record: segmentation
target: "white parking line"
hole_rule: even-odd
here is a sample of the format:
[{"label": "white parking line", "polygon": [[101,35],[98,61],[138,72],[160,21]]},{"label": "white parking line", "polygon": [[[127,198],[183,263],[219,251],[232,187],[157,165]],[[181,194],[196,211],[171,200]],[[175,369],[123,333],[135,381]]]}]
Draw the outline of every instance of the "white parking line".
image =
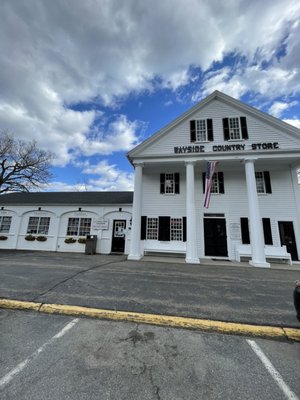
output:
[{"label": "white parking line", "polygon": [[56,340],[60,338],[66,334],[66,333],[80,320],[76,318],[69,323],[60,331],[50,339],[46,342],[26,359],[20,363],[13,369],[3,377],[0,380],[0,387],[1,389],[5,386],[17,375],[31,362],[38,357],[39,353],[40,354],[50,345]]},{"label": "white parking line", "polygon": [[251,340],[247,340],[248,343],[252,349],[256,354],[277,384],[283,392],[288,400],[299,400],[295,393],[290,389],[284,381],[282,377],[272,364],[271,362],[261,349],[256,343],[255,341]]}]

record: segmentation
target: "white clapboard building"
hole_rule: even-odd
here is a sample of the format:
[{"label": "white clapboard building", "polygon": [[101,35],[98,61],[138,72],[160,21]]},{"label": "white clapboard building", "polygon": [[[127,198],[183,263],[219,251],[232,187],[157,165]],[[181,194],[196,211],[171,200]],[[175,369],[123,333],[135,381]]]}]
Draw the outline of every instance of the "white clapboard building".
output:
[{"label": "white clapboard building", "polygon": [[[199,263],[203,258],[237,260],[247,258],[253,266],[269,266],[269,260],[298,261],[300,249],[300,187],[299,182],[300,160],[300,130],[222,93],[216,91],[128,153],[128,159],[135,168],[134,197],[132,192],[25,193],[13,193],[0,196],[0,248],[17,249],[85,252],[85,236],[97,236],[97,253],[126,253],[131,260],[139,260],[146,254],[174,254],[185,258],[187,263]],[[211,182],[211,194],[208,208],[204,207],[205,189],[205,173],[209,162],[216,162],[216,169]]]},{"label": "white clapboard building", "polygon": [[32,192],[30,193],[12,193],[0,196],[0,248],[11,249],[70,252],[86,252],[86,237],[94,241],[95,251],[99,253],[129,253],[130,239],[131,219],[133,192]]},{"label": "white clapboard building", "polygon": [[[135,170],[135,178],[131,243],[129,259],[138,260],[146,253],[158,253],[183,254],[187,263],[198,263],[204,258],[239,260],[244,257],[250,258],[250,264],[256,266],[269,266],[268,259],[285,260],[289,262],[298,260],[300,248],[300,190],[299,179],[300,157],[300,130],[222,93],[216,91],[132,150],[127,155]],[[211,194],[209,208],[204,208],[205,176],[207,163],[212,161],[218,162],[211,184]]]}]

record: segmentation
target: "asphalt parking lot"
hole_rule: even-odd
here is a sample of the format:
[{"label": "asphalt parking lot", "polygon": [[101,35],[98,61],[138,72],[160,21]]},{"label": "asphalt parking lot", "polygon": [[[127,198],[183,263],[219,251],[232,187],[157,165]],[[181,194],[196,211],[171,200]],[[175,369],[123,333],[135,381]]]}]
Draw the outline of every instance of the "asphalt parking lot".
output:
[{"label": "asphalt parking lot", "polygon": [[196,265],[143,261],[128,261],[125,256],[97,255],[88,257],[83,254],[67,253],[12,251],[0,251],[0,297],[5,298],[50,303],[77,305],[107,309],[180,316],[255,324],[263,324],[298,328],[299,324],[296,319],[292,296],[294,281],[300,277],[300,270],[272,269],[236,266],[229,263],[222,265]]},{"label": "asphalt parking lot", "polygon": [[[72,318],[64,316],[40,314],[22,311],[0,310],[0,344],[1,352],[0,395],[2,400],[45,400],[49,399],[96,400],[148,399],[159,400],[205,399],[280,400],[285,399],[296,400],[300,398],[299,372],[300,368],[300,343],[253,339],[217,334],[206,334],[178,329],[156,327],[129,323]],[[254,350],[259,349],[259,356]]]}]

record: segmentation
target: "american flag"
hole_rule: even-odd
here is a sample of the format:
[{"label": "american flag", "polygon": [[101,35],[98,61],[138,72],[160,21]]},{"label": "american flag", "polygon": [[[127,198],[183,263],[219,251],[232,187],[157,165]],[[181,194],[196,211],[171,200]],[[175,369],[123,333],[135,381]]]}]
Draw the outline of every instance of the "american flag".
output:
[{"label": "american flag", "polygon": [[214,172],[215,172],[216,166],[218,162],[216,161],[209,161],[207,164],[206,174],[205,177],[205,188],[204,207],[207,208],[209,207],[209,205],[211,193],[212,180]]}]

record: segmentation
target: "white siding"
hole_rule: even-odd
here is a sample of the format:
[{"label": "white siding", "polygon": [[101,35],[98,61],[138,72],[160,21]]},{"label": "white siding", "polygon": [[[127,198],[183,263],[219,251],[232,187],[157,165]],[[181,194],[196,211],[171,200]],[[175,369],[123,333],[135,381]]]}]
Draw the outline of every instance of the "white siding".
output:
[{"label": "white siding", "polygon": [[[247,146],[252,143],[271,142],[278,142],[280,149],[300,149],[300,139],[295,138],[254,117],[238,109],[232,107],[219,100],[213,100],[199,111],[180,123],[175,127],[153,143],[143,151],[139,152],[139,157],[166,155],[174,155],[174,146],[187,146],[191,144],[190,139],[190,119],[205,119],[209,118],[213,119],[214,142],[204,144],[206,148],[206,153],[212,151],[212,145],[220,145],[232,143],[243,144],[244,142]],[[249,139],[245,140],[230,142],[224,141],[223,130],[223,124],[222,119],[228,117],[241,117],[246,115]],[[198,154],[198,156],[203,157],[204,153]]]},{"label": "white siding", "polygon": [[[230,259],[235,259],[235,246],[242,241],[230,238],[230,223],[240,224],[240,217],[248,217],[248,202],[244,166],[238,163],[234,170],[220,164],[218,170],[224,172],[224,180],[225,194],[212,194],[209,209],[203,208],[204,197],[203,193],[202,174],[204,167],[196,164],[195,173],[195,196],[197,227],[197,244],[199,257],[204,257],[204,233],[203,222],[204,214],[224,214],[226,219],[228,254]],[[186,187],[185,170],[182,163],[172,167],[165,167],[145,168],[143,178],[143,202],[142,215],[149,217],[167,216],[174,217],[186,216]],[[297,214],[297,210],[291,175],[289,168],[282,169],[274,166],[264,165],[257,167],[257,170],[270,172],[272,194],[259,194],[259,203],[261,218],[270,218],[274,246],[280,246],[280,242],[278,226],[278,221],[293,221],[299,252],[300,248],[300,229]],[[180,172],[180,194],[168,195],[160,193],[160,173],[166,172]],[[144,246],[145,250],[185,251],[185,243],[173,242],[145,241]]]}]

